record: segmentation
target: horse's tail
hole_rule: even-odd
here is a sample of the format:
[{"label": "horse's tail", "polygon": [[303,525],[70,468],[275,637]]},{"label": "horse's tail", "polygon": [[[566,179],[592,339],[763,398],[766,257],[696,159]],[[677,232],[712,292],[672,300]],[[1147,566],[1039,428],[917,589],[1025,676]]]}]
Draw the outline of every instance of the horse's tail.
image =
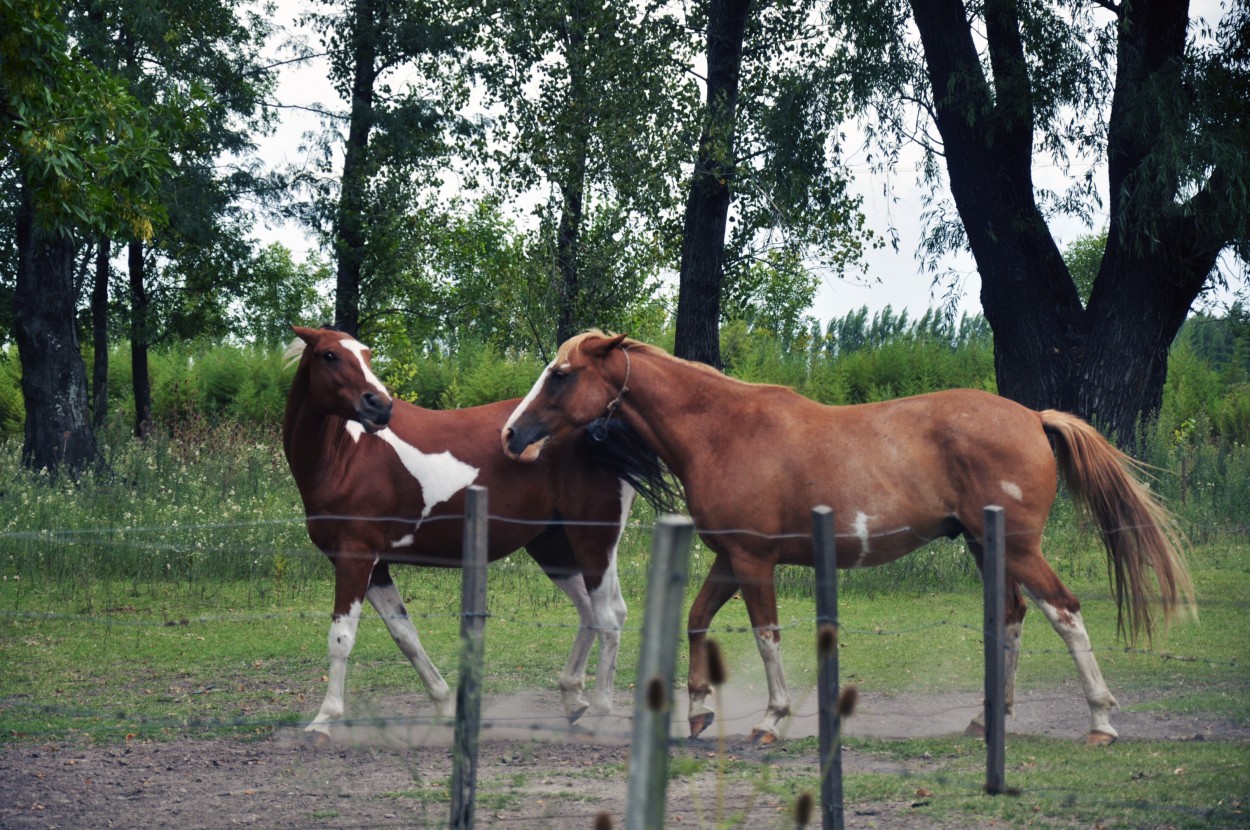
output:
[{"label": "horse's tail", "polygon": [[660,513],[678,513],[683,511],[684,493],[680,485],[660,458],[638,433],[618,418],[604,417],[590,423],[584,433],[582,445],[592,462],[609,470],[625,481]]},{"label": "horse's tail", "polygon": [[1184,545],[1172,516],[1139,477],[1144,465],[1117,449],[1084,420],[1067,413],[1047,409],[1040,413],[1044,430],[1052,436],[1060,471],[1077,501],[1092,514],[1108,555],[1110,575],[1117,602],[1117,629],[1132,644],[1143,630],[1149,640],[1153,626],[1150,605],[1155,595],[1146,569],[1153,570],[1166,623],[1178,615],[1196,615],[1192,583],[1185,560]]}]

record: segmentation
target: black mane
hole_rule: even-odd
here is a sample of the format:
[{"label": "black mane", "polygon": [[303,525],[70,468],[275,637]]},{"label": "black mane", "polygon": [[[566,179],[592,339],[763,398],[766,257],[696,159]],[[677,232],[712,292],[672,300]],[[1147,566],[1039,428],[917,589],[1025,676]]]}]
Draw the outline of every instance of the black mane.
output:
[{"label": "black mane", "polygon": [[638,433],[618,418],[604,417],[590,423],[584,434],[582,445],[592,462],[613,472],[627,483],[660,513],[684,513],[685,496],[680,484],[660,458]]}]

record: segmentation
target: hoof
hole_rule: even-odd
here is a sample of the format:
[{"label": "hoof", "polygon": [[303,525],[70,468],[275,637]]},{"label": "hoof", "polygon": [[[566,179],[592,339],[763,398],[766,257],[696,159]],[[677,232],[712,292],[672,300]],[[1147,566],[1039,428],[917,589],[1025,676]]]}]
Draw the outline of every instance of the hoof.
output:
[{"label": "hoof", "polygon": [[320,749],[326,747],[332,742],[328,732],[317,729],[310,729],[305,732],[303,739],[304,746],[311,749]]},{"label": "hoof", "polygon": [[750,741],[760,746],[769,746],[773,744],[777,741],[777,734],[756,728],[752,731],[749,738]]},{"label": "hoof", "polygon": [[711,712],[707,712],[690,718],[690,738],[698,738],[707,728],[711,726],[715,719],[715,713]]},{"label": "hoof", "polygon": [[1086,739],[1086,746],[1106,746],[1110,745],[1116,741],[1118,736],[1113,734],[1097,730],[1091,730]]},{"label": "hoof", "polygon": [[583,705],[573,711],[566,714],[570,726],[575,726],[580,719],[589,711],[589,706]]},{"label": "hoof", "polygon": [[964,731],[964,736],[968,737],[985,738],[985,729],[983,725],[974,720],[968,724]]}]

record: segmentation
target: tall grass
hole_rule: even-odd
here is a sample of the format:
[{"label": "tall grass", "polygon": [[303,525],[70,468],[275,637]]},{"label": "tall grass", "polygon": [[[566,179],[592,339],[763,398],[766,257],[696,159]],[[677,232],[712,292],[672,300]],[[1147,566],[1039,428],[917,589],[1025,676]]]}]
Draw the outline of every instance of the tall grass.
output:
[{"label": "tall grass", "polygon": [[220,582],[242,580],[255,584],[259,601],[265,593],[298,590],[329,574],[320,555],[311,556],[298,495],[283,459],[276,422],[246,427],[230,420],[213,425],[201,417],[184,418],[142,442],[133,439],[119,417],[112,421],[101,442],[104,463],[75,482],[65,479],[54,481],[20,466],[20,443],[12,438],[0,443],[0,475],[8,483],[0,499],[7,509],[0,511],[0,575],[84,610],[127,604],[127,598],[154,592],[204,593]]}]

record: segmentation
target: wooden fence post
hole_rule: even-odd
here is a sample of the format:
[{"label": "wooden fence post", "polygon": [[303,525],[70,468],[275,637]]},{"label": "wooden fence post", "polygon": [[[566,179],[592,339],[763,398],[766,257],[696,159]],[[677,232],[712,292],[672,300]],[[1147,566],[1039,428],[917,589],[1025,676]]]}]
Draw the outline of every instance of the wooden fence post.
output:
[{"label": "wooden fence post", "polygon": [[1005,620],[1005,518],[1003,508],[997,505],[984,508],[985,540],[983,554],[985,685],[985,737],[987,750],[986,793],[1001,794],[1004,789],[1005,767],[1005,651],[1006,647]]},{"label": "wooden fence post", "polygon": [[838,708],[839,680],[838,578],[836,552],[835,518],[832,508],[821,505],[812,510],[812,529],[816,583],[818,670],[818,714],[822,828],[826,830],[842,830],[844,823],[842,777],[842,760],[840,739],[841,719]]},{"label": "wooden fence post", "polygon": [[486,488],[476,485],[468,487],[464,524],[461,635],[461,651],[457,689],[451,789],[451,827],[457,830],[468,830],[474,827],[475,794],[481,712],[481,698],[487,589],[488,542],[487,525],[488,516]]},{"label": "wooden fence post", "polygon": [[664,826],[672,688],[688,572],[693,526],[689,518],[667,515],[657,521],[654,531],[646,605],[637,675],[631,756],[629,766],[625,824],[626,830],[661,830]]}]

